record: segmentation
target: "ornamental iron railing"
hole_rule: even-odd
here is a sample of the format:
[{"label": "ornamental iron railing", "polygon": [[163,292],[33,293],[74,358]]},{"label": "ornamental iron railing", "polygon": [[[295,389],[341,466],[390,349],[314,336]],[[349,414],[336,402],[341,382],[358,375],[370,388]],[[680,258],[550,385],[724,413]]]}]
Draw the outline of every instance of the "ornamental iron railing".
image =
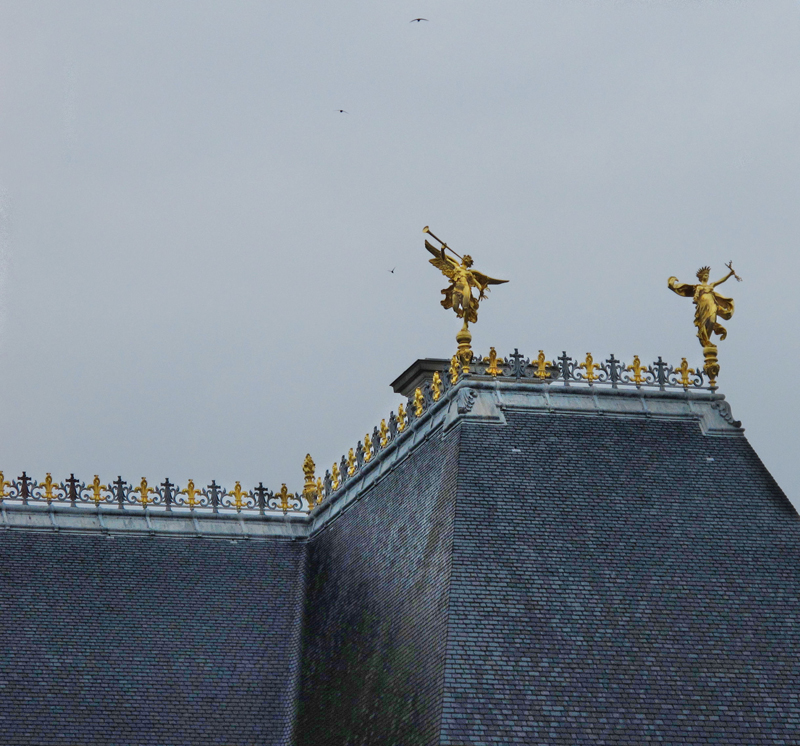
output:
[{"label": "ornamental iron railing", "polygon": [[[490,348],[490,354],[486,357],[474,356],[470,365],[470,375],[510,378],[548,384],[559,383],[566,386],[574,384],[597,385],[608,385],[613,388],[624,387],[671,389],[693,389],[704,388],[715,390],[715,386],[704,386],[705,376],[702,367],[692,368],[684,357],[678,366],[670,365],[660,357],[649,365],[642,363],[637,354],[629,365],[611,355],[605,361],[597,362],[591,353],[587,353],[583,360],[574,359],[563,352],[561,356],[549,361],[541,349],[538,356],[532,359],[525,356],[516,349],[505,358],[498,357],[494,348]],[[453,357],[448,374],[452,381],[458,370],[458,361]]]},{"label": "ornamental iron railing", "polygon": [[150,485],[145,477],[136,485],[130,484],[120,477],[106,485],[102,484],[98,474],[87,484],[73,475],[60,482],[53,479],[49,472],[41,483],[24,472],[16,480],[5,480],[4,472],[0,472],[0,503],[13,503],[25,505],[31,502],[53,504],[67,504],[72,507],[111,505],[121,510],[128,508],[159,508],[170,513],[173,509],[190,511],[199,510],[213,513],[250,511],[262,514],[296,512],[302,510],[302,501],[299,495],[289,492],[284,484],[277,494],[260,484],[252,490],[243,490],[239,481],[229,490],[213,481],[206,487],[197,488],[191,479],[183,489],[168,479],[159,484]]},{"label": "ornamental iron railing", "polygon": [[661,357],[649,365],[643,365],[637,355],[629,365],[612,356],[598,363],[589,352],[581,362],[565,353],[553,360],[548,360],[542,351],[532,360],[516,350],[503,359],[499,357],[492,347],[487,357],[473,357],[467,374],[455,356],[446,370],[436,371],[403,403],[326,471],[324,477],[316,478],[314,463],[309,454],[304,463],[305,484],[301,493],[290,492],[284,483],[277,493],[265,488],[262,483],[250,490],[243,489],[239,481],[229,490],[213,481],[205,487],[197,487],[191,479],[182,490],[168,479],[152,485],[143,477],[137,486],[119,478],[103,485],[98,475],[88,484],[72,475],[59,483],[48,473],[41,483],[24,473],[17,480],[7,481],[0,471],[0,503],[27,504],[31,502],[68,505],[75,507],[114,505],[120,510],[134,508],[221,513],[243,512],[277,516],[312,511],[332,495],[351,483],[387,448],[413,430],[417,422],[430,410],[463,378],[485,377],[552,386],[599,386],[694,390],[706,388],[713,391],[715,386],[704,386],[703,369],[690,368],[684,357],[679,366],[668,365]]}]

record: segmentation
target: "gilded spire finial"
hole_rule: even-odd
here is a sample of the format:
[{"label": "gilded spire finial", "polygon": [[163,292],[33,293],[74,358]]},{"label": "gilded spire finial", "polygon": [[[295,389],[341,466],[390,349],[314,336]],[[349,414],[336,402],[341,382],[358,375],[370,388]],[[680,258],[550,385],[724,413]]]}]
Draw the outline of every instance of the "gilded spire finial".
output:
[{"label": "gilded spire finial", "polygon": [[303,465],[304,480],[303,495],[308,504],[309,510],[313,509],[316,502],[317,491],[315,479],[315,464],[310,454],[307,454],[304,460]]},{"label": "gilded spire finial", "polygon": [[715,292],[715,288],[733,276],[738,282],[742,279],[735,273],[731,262],[726,263],[729,273],[716,282],[709,282],[710,267],[706,266],[700,268],[697,273],[699,284],[681,283],[673,276],[668,279],[668,287],[675,293],[685,297],[692,297],[696,308],[694,324],[697,328],[697,336],[703,349],[705,361],[704,370],[708,376],[711,387],[716,389],[716,380],[720,368],[717,357],[717,347],[711,340],[711,334],[717,334],[721,340],[726,338],[727,330],[716,321],[718,317],[728,320],[732,317],[734,310],[734,301]]},{"label": "gilded spire finial", "polygon": [[[449,246],[431,232],[427,225],[422,231],[441,244],[438,249],[425,239],[425,248],[435,257],[429,262],[442,272],[450,282],[449,286],[441,291],[444,296],[440,304],[446,309],[452,308],[458,317],[463,319],[463,326],[456,336],[457,348],[456,357],[463,373],[469,373],[469,368],[473,355],[471,344],[472,335],[468,327],[469,323],[477,322],[478,309],[480,301],[485,300],[489,285],[503,284],[509,281],[495,279],[472,269],[473,261],[470,255],[462,256],[453,251]],[[448,251],[460,260],[460,263],[446,254]],[[478,296],[473,295],[473,289],[478,290]]]}]

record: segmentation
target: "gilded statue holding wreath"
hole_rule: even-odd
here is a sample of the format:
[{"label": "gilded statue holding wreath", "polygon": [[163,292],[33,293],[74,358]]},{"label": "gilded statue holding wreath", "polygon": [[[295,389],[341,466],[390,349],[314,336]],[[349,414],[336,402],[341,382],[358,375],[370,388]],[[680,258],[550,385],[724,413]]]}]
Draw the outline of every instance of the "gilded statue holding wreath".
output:
[{"label": "gilded statue holding wreath", "polygon": [[732,268],[732,261],[725,265],[729,268],[729,273],[716,282],[709,282],[710,267],[706,266],[700,268],[696,275],[699,281],[697,284],[681,283],[673,276],[668,279],[668,287],[679,296],[692,297],[696,309],[694,323],[697,328],[697,336],[703,348],[706,361],[705,369],[713,387],[719,370],[716,355],[717,349],[711,338],[712,333],[725,340],[727,334],[726,329],[717,321],[718,317],[729,321],[734,311],[734,301],[716,292],[715,288],[732,277],[741,282],[741,279]]}]

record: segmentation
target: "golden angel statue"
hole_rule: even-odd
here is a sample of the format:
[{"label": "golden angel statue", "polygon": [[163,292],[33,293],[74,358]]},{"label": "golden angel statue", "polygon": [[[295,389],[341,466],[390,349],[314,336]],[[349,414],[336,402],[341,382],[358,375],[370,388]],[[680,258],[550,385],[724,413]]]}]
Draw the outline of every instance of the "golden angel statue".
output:
[{"label": "golden angel statue", "polygon": [[726,265],[729,269],[729,273],[721,279],[709,284],[710,267],[704,266],[697,272],[698,284],[679,283],[676,277],[669,277],[668,286],[673,292],[686,297],[692,297],[696,308],[694,324],[697,328],[697,337],[704,348],[714,346],[710,338],[712,333],[717,334],[721,339],[725,339],[727,333],[725,328],[717,322],[717,316],[727,320],[732,317],[734,310],[734,301],[715,292],[715,288],[726,281],[731,277],[735,277],[738,282],[742,280],[732,269],[732,261]]},{"label": "golden angel statue", "polygon": [[[427,228],[423,230],[443,245],[438,249],[426,240],[425,247],[435,257],[429,262],[440,271],[450,280],[450,285],[441,291],[444,297],[440,304],[446,309],[453,308],[457,316],[464,319],[465,324],[476,322],[479,302],[487,297],[488,286],[502,284],[509,281],[492,278],[471,268],[474,262],[468,254],[461,257],[432,234]],[[445,253],[449,250],[461,259],[460,263]],[[473,287],[479,291],[477,298],[473,294]]]}]

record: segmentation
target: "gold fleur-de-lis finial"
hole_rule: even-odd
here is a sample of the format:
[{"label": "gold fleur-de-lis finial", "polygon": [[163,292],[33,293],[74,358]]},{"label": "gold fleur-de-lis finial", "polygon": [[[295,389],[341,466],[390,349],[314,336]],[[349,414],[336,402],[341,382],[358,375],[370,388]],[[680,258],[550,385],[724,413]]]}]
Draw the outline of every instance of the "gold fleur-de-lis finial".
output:
[{"label": "gold fleur-de-lis finial", "polygon": [[156,491],[152,488],[148,487],[148,483],[146,478],[142,476],[140,486],[134,489],[134,491],[140,493],[140,501],[144,508],[152,501],[148,497]]},{"label": "gold fleur-de-lis finial", "polygon": [[457,384],[460,373],[460,366],[458,356],[454,355],[451,359],[449,369],[449,373],[451,384]]},{"label": "gold fleur-de-lis finial", "polygon": [[441,377],[438,371],[435,371],[433,375],[432,384],[431,383],[432,397],[434,402],[438,401],[441,396],[442,390],[442,382]]},{"label": "gold fleur-de-lis finial", "polygon": [[415,416],[419,417],[423,412],[423,406],[424,400],[423,395],[421,390],[418,386],[414,393],[413,399],[413,403]]},{"label": "gold fleur-de-lis finial", "polygon": [[633,364],[627,367],[626,371],[633,373],[633,380],[636,385],[639,386],[644,382],[644,375],[647,371],[646,366],[642,366],[638,355],[634,355]]},{"label": "gold fleur-de-lis finial", "polygon": [[317,490],[317,494],[316,505],[319,505],[322,501],[324,497],[324,483],[321,477],[319,477],[316,484]]},{"label": "gold fleur-de-lis finial", "polygon": [[681,365],[675,371],[681,375],[680,382],[686,389],[691,385],[690,375],[695,375],[695,369],[689,367],[687,360],[684,356],[682,359]]},{"label": "gold fleur-de-lis finial", "polygon": [[[52,478],[51,473],[47,472],[44,482],[40,483],[39,486],[40,488],[44,489],[44,496],[48,503],[55,499],[56,497],[53,491],[55,484]],[[0,480],[2,480],[2,473],[0,473]]]},{"label": "gold fleur-de-lis finial", "polygon": [[585,362],[580,364],[578,368],[585,370],[585,380],[591,383],[599,377],[593,372],[598,366],[594,363],[592,354],[587,352]]},{"label": "gold fleur-de-lis finial", "polygon": [[103,497],[102,492],[107,490],[107,486],[101,484],[100,479],[98,475],[94,475],[94,479],[90,485],[92,492],[92,498],[96,505],[103,501]]},{"label": "gold fleur-de-lis finial", "polygon": [[380,444],[382,448],[386,448],[389,442],[389,429],[386,423],[385,419],[382,419],[380,427]]},{"label": "gold fleur-de-lis finial", "polygon": [[237,512],[240,512],[246,500],[249,496],[249,492],[242,489],[240,481],[236,481],[234,488],[231,494],[234,498],[234,502]]},{"label": "gold fleur-de-lis finial", "polygon": [[11,496],[10,495],[6,488],[11,486],[11,482],[5,480],[4,475],[2,471],[0,471],[0,502],[2,502],[3,498]]},{"label": "gold fleur-de-lis finial", "polygon": [[179,494],[187,495],[187,503],[192,510],[199,501],[197,497],[201,492],[200,490],[196,489],[195,485],[192,479],[189,479],[186,489],[181,490]]},{"label": "gold fleur-de-lis finial", "polygon": [[331,471],[332,484],[332,488],[334,491],[338,489],[340,485],[341,476],[338,464],[334,462]]},{"label": "gold fleur-de-lis finial", "polygon": [[541,380],[548,378],[551,375],[547,368],[553,364],[546,360],[543,350],[539,350],[538,357],[533,361],[536,367],[533,375]]},{"label": "gold fleur-de-lis finial", "polygon": [[364,437],[364,458],[365,462],[369,462],[372,458],[372,448],[373,444],[369,434],[367,433]]},{"label": "gold fleur-de-lis finial", "polygon": [[496,351],[494,347],[490,347],[490,355],[483,361],[489,365],[486,370],[486,374],[496,377],[503,374],[502,369],[498,365],[498,359]]},{"label": "gold fleur-de-lis finial", "polygon": [[289,502],[290,494],[285,483],[283,483],[280,492],[277,494],[280,499],[280,508],[285,514],[290,508]]},{"label": "gold fleur-de-lis finial", "polygon": [[398,408],[398,416],[397,420],[398,424],[398,431],[403,432],[407,425],[407,415],[403,404],[401,403]]},{"label": "gold fleur-de-lis finial", "polygon": [[347,460],[348,466],[348,475],[350,476],[354,475],[356,471],[357,465],[354,449],[350,447]]}]

